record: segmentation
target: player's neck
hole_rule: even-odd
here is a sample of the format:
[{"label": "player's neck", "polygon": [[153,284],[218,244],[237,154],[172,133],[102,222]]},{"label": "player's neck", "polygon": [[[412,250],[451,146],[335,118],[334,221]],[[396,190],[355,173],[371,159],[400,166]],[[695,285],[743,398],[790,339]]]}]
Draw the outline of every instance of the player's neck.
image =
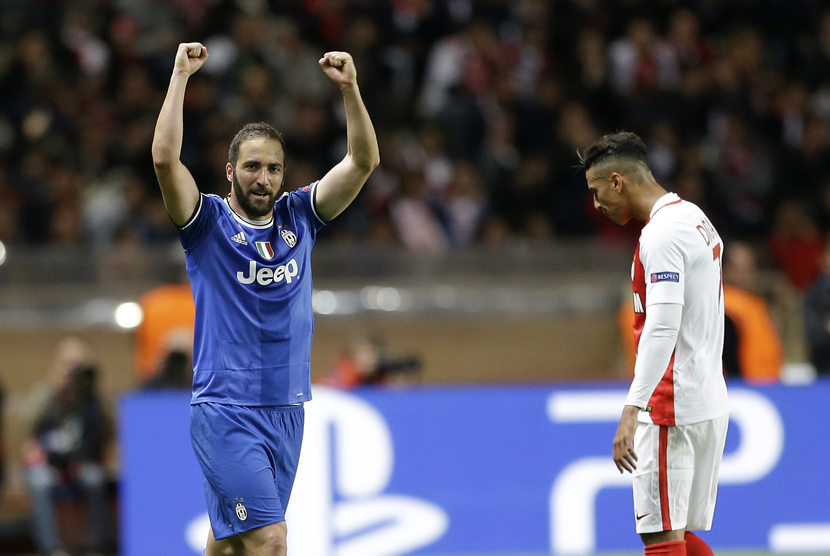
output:
[{"label": "player's neck", "polygon": [[642,186],[640,193],[632,204],[631,214],[633,218],[641,222],[645,223],[649,220],[652,210],[659,199],[668,193],[666,190],[655,181],[653,181]]}]

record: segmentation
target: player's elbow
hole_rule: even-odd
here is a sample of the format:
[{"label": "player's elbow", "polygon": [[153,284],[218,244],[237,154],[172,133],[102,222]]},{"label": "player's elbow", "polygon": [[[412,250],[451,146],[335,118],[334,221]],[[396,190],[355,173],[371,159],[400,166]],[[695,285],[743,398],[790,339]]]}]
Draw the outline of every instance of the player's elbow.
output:
[{"label": "player's elbow", "polygon": [[165,144],[153,141],[152,150],[152,158],[154,166],[159,169],[169,168],[178,157],[174,151]]},{"label": "player's elbow", "polygon": [[156,152],[154,149],[152,156],[154,166],[157,170],[161,170],[166,169],[170,167],[172,163],[172,157],[162,152]]},{"label": "player's elbow", "polygon": [[369,176],[380,163],[379,155],[368,153],[362,154],[347,154],[347,160],[349,165],[354,173],[363,177],[365,181]]},{"label": "player's elbow", "polygon": [[369,167],[370,171],[372,171],[379,166],[380,162],[380,157],[379,152],[376,151],[372,153],[372,154],[369,161]]},{"label": "player's elbow", "polygon": [[676,341],[679,335],[679,330],[675,327],[666,325],[662,325],[658,324],[653,328],[652,334],[654,337],[663,338],[668,339],[666,340]]},{"label": "player's elbow", "polygon": [[378,153],[372,153],[365,156],[353,159],[353,163],[363,172],[369,174],[374,171],[374,169],[378,167],[380,163],[380,158]]}]

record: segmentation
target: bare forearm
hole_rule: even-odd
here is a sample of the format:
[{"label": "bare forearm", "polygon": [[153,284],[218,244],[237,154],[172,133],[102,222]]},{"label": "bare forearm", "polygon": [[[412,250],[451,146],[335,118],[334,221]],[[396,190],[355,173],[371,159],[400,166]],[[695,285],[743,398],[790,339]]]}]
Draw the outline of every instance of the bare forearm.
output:
[{"label": "bare forearm", "polygon": [[155,166],[168,165],[180,158],[183,132],[183,105],[188,76],[174,70],[167,93],[156,124],[152,148],[153,159]]},{"label": "bare forearm", "polygon": [[375,131],[369,115],[363,102],[357,84],[341,85],[341,91],[343,96],[346,114],[347,126],[348,153],[354,164],[370,173],[379,163],[379,151]]}]

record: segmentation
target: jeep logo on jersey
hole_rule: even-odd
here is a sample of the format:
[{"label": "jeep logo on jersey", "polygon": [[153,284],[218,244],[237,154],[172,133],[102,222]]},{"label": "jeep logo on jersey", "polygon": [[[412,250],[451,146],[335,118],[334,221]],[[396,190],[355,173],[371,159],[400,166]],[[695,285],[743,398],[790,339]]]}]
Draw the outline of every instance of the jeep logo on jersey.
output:
[{"label": "jeep logo on jersey", "polygon": [[289,248],[293,248],[296,244],[297,240],[297,236],[291,231],[283,228],[280,232],[281,237],[284,239]]},{"label": "jeep logo on jersey", "polygon": [[255,244],[257,250],[260,255],[267,260],[271,260],[274,256],[274,252],[269,241],[256,241]]},{"label": "jeep logo on jersey", "polygon": [[256,261],[250,261],[247,275],[242,271],[237,272],[237,278],[240,283],[245,284],[250,284],[255,281],[261,285],[268,285],[274,283],[278,283],[284,280],[287,284],[291,284],[298,275],[298,265],[295,259],[292,259],[284,265],[279,266],[275,268],[265,267],[257,267]]}]

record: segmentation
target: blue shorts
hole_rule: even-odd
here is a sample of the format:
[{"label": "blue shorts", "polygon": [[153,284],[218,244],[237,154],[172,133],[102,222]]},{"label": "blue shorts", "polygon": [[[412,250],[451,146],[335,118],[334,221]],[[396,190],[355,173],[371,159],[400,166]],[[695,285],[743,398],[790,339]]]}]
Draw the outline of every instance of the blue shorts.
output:
[{"label": "blue shorts", "polygon": [[191,418],[190,429],[193,448],[204,475],[204,486],[208,512],[215,539],[219,540],[253,529],[283,521],[296,474],[303,434],[304,410],[303,405],[267,407],[236,406],[213,403],[191,405]]}]

